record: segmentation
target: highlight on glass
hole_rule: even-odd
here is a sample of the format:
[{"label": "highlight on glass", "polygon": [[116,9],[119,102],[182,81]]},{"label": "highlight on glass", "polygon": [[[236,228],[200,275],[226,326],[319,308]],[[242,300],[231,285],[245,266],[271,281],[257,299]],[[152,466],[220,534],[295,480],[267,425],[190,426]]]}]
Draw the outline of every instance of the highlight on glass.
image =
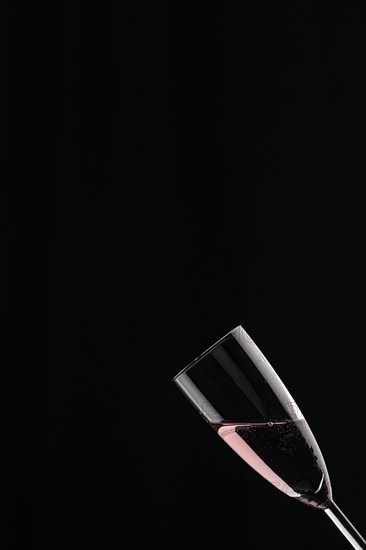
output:
[{"label": "highlight on glass", "polygon": [[355,549],[366,549],[366,542],[334,502],[329,476],[321,451],[307,422],[287,389],[265,357],[244,329],[239,325],[227,334],[193,361],[173,378],[175,383],[216,433],[250,466],[274,486],[291,498],[316,509],[323,510],[340,530]]}]

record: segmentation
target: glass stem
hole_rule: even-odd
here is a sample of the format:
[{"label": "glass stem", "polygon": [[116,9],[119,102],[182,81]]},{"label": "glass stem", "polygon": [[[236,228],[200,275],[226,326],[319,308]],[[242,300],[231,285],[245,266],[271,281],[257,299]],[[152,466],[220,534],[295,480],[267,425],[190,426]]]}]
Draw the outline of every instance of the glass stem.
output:
[{"label": "glass stem", "polygon": [[346,538],[354,548],[358,550],[362,550],[366,549],[366,542],[355,528],[334,502],[332,502],[325,512],[330,518]]}]

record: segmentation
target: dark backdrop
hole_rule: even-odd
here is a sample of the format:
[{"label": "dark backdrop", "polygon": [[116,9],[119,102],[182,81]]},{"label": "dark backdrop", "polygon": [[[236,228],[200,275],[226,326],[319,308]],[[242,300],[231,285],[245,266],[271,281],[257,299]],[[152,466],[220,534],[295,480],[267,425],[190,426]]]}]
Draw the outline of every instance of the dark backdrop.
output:
[{"label": "dark backdrop", "polygon": [[45,549],[86,548],[93,542],[102,548],[139,548],[157,543],[169,547],[239,546],[244,549],[329,547],[347,549],[347,543],[324,515],[290,500],[257,476],[212,432],[170,381],[173,376],[204,349],[236,325],[242,324],[272,363],[297,400],[314,431],[325,455],[338,503],[360,529],[364,530],[361,498],[365,490],[363,442],[365,419],[364,381],[365,301],[365,209],[363,191],[365,181],[364,98],[364,7],[359,1],[326,7],[314,2],[267,3],[195,2],[95,3],[3,2],[1,8],[1,275],[1,360],[2,446],[6,460],[1,475],[4,526],[0,532],[4,547]]}]

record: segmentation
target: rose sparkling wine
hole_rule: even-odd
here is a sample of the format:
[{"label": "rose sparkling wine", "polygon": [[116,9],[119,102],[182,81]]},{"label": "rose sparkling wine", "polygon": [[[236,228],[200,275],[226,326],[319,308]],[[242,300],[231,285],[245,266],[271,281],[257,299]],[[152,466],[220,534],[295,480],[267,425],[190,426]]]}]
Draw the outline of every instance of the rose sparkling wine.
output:
[{"label": "rose sparkling wine", "polygon": [[212,424],[213,428],[228,445],[250,466],[274,486],[289,496],[316,508],[325,508],[329,505],[331,497],[331,489],[329,479],[323,458],[312,434],[305,420],[296,420],[296,421],[260,423],[254,424],[234,424],[230,423]]},{"label": "rose sparkling wine", "polygon": [[251,467],[274,486],[288,496],[313,508],[324,510],[355,549],[366,549],[366,542],[334,502],[328,472],[322,455],[315,438],[301,412],[285,386],[267,360],[240,325],[227,334],[181,371],[174,379],[175,383],[225,443]]}]

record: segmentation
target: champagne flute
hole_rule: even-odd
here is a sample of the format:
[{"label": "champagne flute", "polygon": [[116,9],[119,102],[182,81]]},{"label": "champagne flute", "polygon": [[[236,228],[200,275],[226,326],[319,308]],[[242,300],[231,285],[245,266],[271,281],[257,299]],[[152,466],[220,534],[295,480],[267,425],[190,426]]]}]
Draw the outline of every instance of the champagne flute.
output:
[{"label": "champagne flute", "polygon": [[311,507],[324,511],[356,550],[366,549],[366,542],[334,502],[328,472],[319,447],[303,415],[283,383],[262,353],[242,327],[238,326],[228,333],[175,376],[173,380],[212,428],[245,462],[286,495]]}]

